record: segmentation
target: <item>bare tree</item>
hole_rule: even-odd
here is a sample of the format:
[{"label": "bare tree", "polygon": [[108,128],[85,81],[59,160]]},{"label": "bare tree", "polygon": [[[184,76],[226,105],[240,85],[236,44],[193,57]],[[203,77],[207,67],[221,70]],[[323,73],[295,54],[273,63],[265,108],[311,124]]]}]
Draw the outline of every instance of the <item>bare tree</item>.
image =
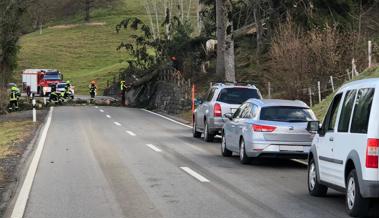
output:
[{"label": "bare tree", "polygon": [[[181,0],[144,0],[145,9],[149,19],[149,25],[152,31],[154,38],[159,38],[161,34],[160,34],[163,28],[160,27],[164,27],[164,30],[168,39],[172,36],[170,35],[173,19],[175,16],[179,19],[181,23],[183,23],[190,20],[190,13],[192,8],[192,4],[193,4],[192,0],[187,1]],[[183,3],[188,1],[188,5]]]}]

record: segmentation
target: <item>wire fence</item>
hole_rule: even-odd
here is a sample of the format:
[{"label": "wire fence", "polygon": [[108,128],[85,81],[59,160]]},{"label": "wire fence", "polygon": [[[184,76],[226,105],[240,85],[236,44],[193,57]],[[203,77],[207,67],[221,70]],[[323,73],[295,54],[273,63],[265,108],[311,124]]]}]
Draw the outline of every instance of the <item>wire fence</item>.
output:
[{"label": "wire fence", "polygon": [[[298,89],[299,96],[303,96],[301,100],[303,100],[308,103],[311,107],[314,105],[319,103],[328,96],[338,90],[338,88],[347,82],[356,79],[361,73],[357,69],[356,59],[353,59],[351,64],[350,69],[337,75],[331,75],[327,77],[321,77],[315,82],[311,82],[310,85],[303,86],[299,91]],[[376,64],[379,60],[379,45],[371,41],[368,41],[367,63],[365,67],[370,68],[374,66],[379,66]],[[267,86],[267,97],[271,98],[274,96],[280,96],[280,90],[275,90],[275,87],[272,87],[272,83],[268,81]]]}]

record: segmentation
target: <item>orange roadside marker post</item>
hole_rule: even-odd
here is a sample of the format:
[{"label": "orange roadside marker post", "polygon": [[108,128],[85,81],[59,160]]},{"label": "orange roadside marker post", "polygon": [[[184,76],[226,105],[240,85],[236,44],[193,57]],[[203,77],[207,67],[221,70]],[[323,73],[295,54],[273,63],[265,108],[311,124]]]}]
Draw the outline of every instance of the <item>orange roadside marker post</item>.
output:
[{"label": "orange roadside marker post", "polygon": [[195,108],[195,87],[196,89],[195,84],[193,84],[192,87],[192,114],[194,112]]}]

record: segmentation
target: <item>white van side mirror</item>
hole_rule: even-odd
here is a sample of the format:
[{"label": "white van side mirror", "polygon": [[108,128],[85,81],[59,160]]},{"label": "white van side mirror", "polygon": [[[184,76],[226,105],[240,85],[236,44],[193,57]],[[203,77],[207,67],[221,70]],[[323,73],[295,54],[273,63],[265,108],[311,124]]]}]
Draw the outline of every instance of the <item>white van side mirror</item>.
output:
[{"label": "white van side mirror", "polygon": [[320,129],[320,122],[318,121],[309,121],[307,127],[307,131],[315,133],[318,133]]}]

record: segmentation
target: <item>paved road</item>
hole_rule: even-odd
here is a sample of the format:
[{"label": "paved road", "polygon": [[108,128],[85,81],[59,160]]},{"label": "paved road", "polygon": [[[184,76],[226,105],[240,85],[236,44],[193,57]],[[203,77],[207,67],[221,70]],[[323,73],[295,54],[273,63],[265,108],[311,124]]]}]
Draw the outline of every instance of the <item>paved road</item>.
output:
[{"label": "paved road", "polygon": [[29,218],[142,218],[234,218],[276,218],[280,217],[295,218],[328,218],[347,217],[344,210],[344,199],[341,194],[331,191],[327,198],[315,198],[308,195],[306,188],[306,166],[292,161],[273,161],[265,160],[252,165],[244,166],[239,163],[238,157],[224,158],[220,156],[219,143],[206,143],[192,138],[190,129],[141,110],[106,107],[61,107],[55,108],[52,121],[24,217]]}]

